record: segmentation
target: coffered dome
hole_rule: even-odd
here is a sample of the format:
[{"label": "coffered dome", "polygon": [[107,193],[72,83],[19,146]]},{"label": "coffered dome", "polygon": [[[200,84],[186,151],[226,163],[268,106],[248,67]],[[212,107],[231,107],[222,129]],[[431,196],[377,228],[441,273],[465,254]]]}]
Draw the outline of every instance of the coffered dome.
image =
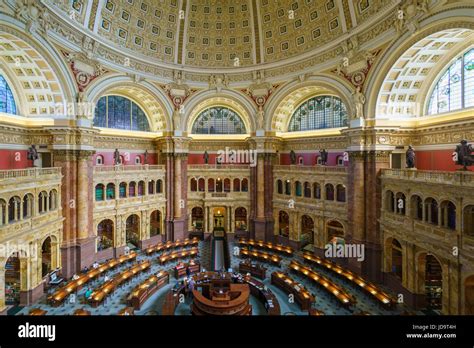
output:
[{"label": "coffered dome", "polygon": [[57,9],[68,13],[71,18],[88,30],[116,46],[127,48],[150,58],[154,61],[189,67],[230,68],[246,67],[281,62],[310,52],[355,30],[366,26],[376,14],[380,14],[383,9],[394,7],[391,0],[366,0],[348,1],[326,0],[148,0],[124,0],[84,1],[51,0],[46,2]]}]

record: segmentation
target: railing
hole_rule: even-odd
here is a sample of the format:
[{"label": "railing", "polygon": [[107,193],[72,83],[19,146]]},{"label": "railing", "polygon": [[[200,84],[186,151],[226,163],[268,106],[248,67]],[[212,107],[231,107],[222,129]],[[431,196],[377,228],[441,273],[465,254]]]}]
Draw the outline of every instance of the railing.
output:
[{"label": "railing", "polygon": [[195,164],[191,164],[189,165],[188,166],[188,170],[229,170],[236,169],[234,170],[249,169],[251,165],[245,164]]},{"label": "railing", "polygon": [[4,170],[0,170],[0,180],[19,178],[39,178],[50,175],[61,175],[61,168],[57,167],[53,167],[49,168],[30,168],[24,169]]},{"label": "railing", "polygon": [[466,171],[454,171],[450,172],[446,171],[429,171],[417,170],[395,169],[382,169],[382,178],[394,178],[404,180],[409,180],[423,182],[435,183],[452,184],[464,186],[474,186],[474,172]]},{"label": "railing", "polygon": [[282,170],[296,171],[311,172],[316,172],[327,173],[325,172],[334,173],[347,173],[347,167],[341,166],[326,166],[318,165],[314,166],[296,165],[275,165],[274,168],[275,171]]},{"label": "railing", "polygon": [[95,173],[106,172],[119,172],[140,171],[163,170],[165,169],[165,165],[120,165],[108,166],[104,166],[100,165],[102,166],[94,166],[94,171]]}]

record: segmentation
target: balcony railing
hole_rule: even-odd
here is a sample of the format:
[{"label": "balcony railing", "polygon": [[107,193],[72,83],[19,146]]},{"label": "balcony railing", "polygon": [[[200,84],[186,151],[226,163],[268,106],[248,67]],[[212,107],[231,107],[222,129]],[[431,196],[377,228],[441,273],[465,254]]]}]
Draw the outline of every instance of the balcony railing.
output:
[{"label": "balcony railing", "polygon": [[236,170],[249,169],[251,165],[245,164],[191,164],[189,165],[188,166],[188,170],[232,170],[232,169]]},{"label": "balcony railing", "polygon": [[141,171],[164,170],[166,166],[162,165],[116,165],[112,166],[94,166],[94,173],[111,172],[124,172]]},{"label": "balcony railing", "polygon": [[30,168],[24,169],[4,170],[0,170],[0,180],[16,179],[21,178],[43,178],[46,176],[61,175],[61,168],[55,167],[49,168]]},{"label": "balcony railing", "polygon": [[314,166],[296,165],[275,165],[274,168],[275,171],[281,170],[298,171],[318,173],[347,173],[347,167],[341,166],[326,166],[318,165]]},{"label": "balcony railing", "polygon": [[454,171],[450,172],[446,171],[429,171],[417,170],[395,169],[382,169],[382,178],[394,178],[402,180],[407,180],[421,182],[436,183],[457,185],[464,186],[474,186],[474,172],[466,171]]}]

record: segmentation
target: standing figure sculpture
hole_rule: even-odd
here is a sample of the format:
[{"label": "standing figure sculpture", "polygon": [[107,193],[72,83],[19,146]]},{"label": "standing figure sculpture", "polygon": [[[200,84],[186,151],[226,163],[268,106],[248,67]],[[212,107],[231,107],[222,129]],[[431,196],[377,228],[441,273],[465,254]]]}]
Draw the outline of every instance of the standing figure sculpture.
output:
[{"label": "standing figure sculpture", "polygon": [[462,170],[468,170],[466,166],[470,166],[474,165],[474,155],[472,154],[473,150],[471,144],[468,144],[466,140],[461,140],[460,145],[457,145],[456,148],[455,153],[456,151],[457,157],[456,164],[461,165],[463,166]]},{"label": "standing figure sculpture", "polygon": [[318,152],[320,152],[321,160],[321,165],[325,165],[327,164],[328,156],[328,152],[324,149],[323,149]]},{"label": "standing figure sculpture", "polygon": [[120,154],[118,149],[115,149],[114,154],[114,165],[118,165],[121,164]]},{"label": "standing figure sculpture", "polygon": [[297,164],[296,163],[296,155],[294,151],[292,149],[290,152],[290,157],[291,165]]},{"label": "standing figure sculpture", "polygon": [[363,111],[364,105],[366,101],[366,99],[364,95],[361,91],[361,90],[360,86],[358,86],[353,94],[353,100],[355,107],[355,118],[364,118]]},{"label": "standing figure sculpture", "polygon": [[33,167],[36,167],[35,162],[39,157],[37,150],[35,145],[31,145],[31,146],[32,147],[28,148],[27,157],[28,160],[32,160],[33,162]]},{"label": "standing figure sculpture", "polygon": [[205,164],[208,164],[209,160],[209,156],[207,152],[208,151],[205,151],[203,156]]},{"label": "standing figure sculpture", "polygon": [[415,159],[416,157],[415,152],[412,146],[410,144],[406,152],[406,167],[410,169],[415,168]]},{"label": "standing figure sculpture", "polygon": [[148,163],[148,152],[149,151],[145,150],[144,157],[144,164],[147,165]]}]

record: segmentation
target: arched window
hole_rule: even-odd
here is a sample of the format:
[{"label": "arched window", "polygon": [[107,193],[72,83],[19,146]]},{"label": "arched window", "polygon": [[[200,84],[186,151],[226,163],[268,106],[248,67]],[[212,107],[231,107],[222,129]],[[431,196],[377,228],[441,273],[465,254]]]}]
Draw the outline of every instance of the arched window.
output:
[{"label": "arched window", "polygon": [[[25,195],[23,199],[23,218],[28,218],[33,216],[33,211],[34,198],[32,194],[29,193]],[[2,223],[0,220],[0,225],[2,225]],[[1,216],[0,219],[1,221]]]},{"label": "arched window", "polygon": [[138,184],[137,190],[138,196],[143,196],[145,191],[145,185],[144,181],[139,181]]},{"label": "arched window", "polygon": [[428,115],[437,114],[474,106],[474,47],[454,61],[441,75],[437,81],[430,98],[428,109]]},{"label": "arched window", "polygon": [[309,198],[311,198],[311,186],[309,182],[305,182],[304,185],[304,197]]},{"label": "arched window", "polygon": [[136,183],[133,181],[129,183],[128,195],[129,197],[133,197],[136,196]]},{"label": "arched window", "polygon": [[423,218],[423,202],[420,196],[415,195],[411,197],[411,217],[417,220],[422,220]]},{"label": "arched window", "polygon": [[52,211],[57,209],[57,204],[58,194],[56,190],[54,189],[50,191],[49,196],[49,210]]},{"label": "arched window", "polygon": [[425,201],[425,221],[435,225],[438,225],[438,203],[435,199],[431,198],[427,198]]},{"label": "arched window", "polygon": [[279,234],[284,237],[289,237],[289,215],[284,211],[280,211],[279,214]]},{"label": "arched window", "polygon": [[217,178],[216,183],[216,192],[222,192],[223,190],[223,182],[221,178]]},{"label": "arched window", "polygon": [[233,191],[236,192],[240,192],[240,179],[236,178],[235,178],[233,182]]},{"label": "arched window", "polygon": [[346,127],[347,125],[347,112],[346,107],[340,98],[333,96],[318,96],[307,100],[300,105],[293,114],[290,121],[288,131],[290,132],[312,130],[318,129]]},{"label": "arched window", "polygon": [[316,199],[321,199],[321,187],[319,183],[314,183],[313,186],[313,197]]},{"label": "arched window", "polygon": [[[20,197],[16,196],[13,197],[9,199],[9,205],[8,218],[9,222],[19,221],[21,217],[21,211],[20,207],[21,205],[21,201]],[[44,193],[47,195],[46,191]]]},{"label": "arched window", "polygon": [[104,185],[102,184],[97,184],[95,190],[95,197],[96,201],[103,201],[104,199]]},{"label": "arched window", "polygon": [[115,184],[111,183],[108,183],[106,187],[106,199],[109,200],[111,199],[115,199]]},{"label": "arched window", "polygon": [[325,185],[326,193],[326,200],[334,200],[334,186],[331,184],[327,184]]},{"label": "arched window", "polygon": [[456,208],[455,204],[450,201],[445,201],[440,204],[441,210],[441,225],[446,228],[454,230],[456,229]]},{"label": "arched window", "polygon": [[[469,205],[464,208],[463,215],[463,222],[464,220],[463,228],[463,232],[466,234],[470,235],[474,235],[474,205]],[[1,223],[1,216],[0,218],[0,225]],[[1,202],[0,200],[0,204],[1,206]]]},{"label": "arched window", "polygon": [[43,213],[47,211],[47,201],[48,195],[46,191],[41,191],[38,197],[38,211],[39,213]]},{"label": "arched window", "polygon": [[96,160],[96,165],[103,165],[104,163],[104,159],[102,155],[97,155]]},{"label": "arched window", "polygon": [[127,196],[127,183],[123,182],[119,184],[119,198],[126,198]]},{"label": "arched window", "polygon": [[148,183],[148,194],[154,194],[155,192],[155,182],[154,180],[150,180]]},{"label": "arched window", "polygon": [[345,202],[346,200],[346,190],[344,185],[340,184],[336,186],[336,197],[338,202]]},{"label": "arched window", "polygon": [[112,96],[105,96],[99,99],[95,112],[94,125],[98,127],[143,131],[151,131],[147,117],[141,108],[134,102],[127,98],[120,96],[110,95]]},{"label": "arched window", "polygon": [[209,178],[211,179],[208,179],[208,192],[214,192],[215,190],[215,183],[213,178]]},{"label": "arched window", "polygon": [[223,107],[211,107],[201,112],[196,119],[192,127],[192,134],[244,134],[247,132],[244,123],[239,115],[229,108]]},{"label": "arched window", "polygon": [[197,180],[195,178],[191,178],[190,184],[190,188],[191,192],[196,192],[197,190]]},{"label": "arched window", "polygon": [[97,231],[97,247],[98,251],[104,250],[113,247],[114,235],[114,225],[112,220],[108,219],[104,220],[103,220],[98,224]]},{"label": "arched window", "polygon": [[404,194],[400,192],[396,194],[396,203],[395,212],[398,214],[405,215],[405,211],[406,198]]},{"label": "arched window", "polygon": [[4,77],[0,74],[0,112],[12,114],[16,114],[17,112],[16,106],[12,92],[7,82]]},{"label": "arched window", "polygon": [[158,210],[156,210],[152,212],[150,216],[150,237],[152,237],[160,234],[161,228],[161,212]]},{"label": "arched window", "polygon": [[240,231],[244,231],[247,230],[247,211],[244,207],[240,207],[235,210],[235,229]]},{"label": "arched window", "polygon": [[204,178],[200,178],[198,181],[198,188],[199,192],[204,192],[205,190],[205,180]]},{"label": "arched window", "polygon": [[295,192],[296,196],[302,196],[302,191],[301,182],[297,181],[295,183]]},{"label": "arched window", "polygon": [[156,186],[156,193],[162,193],[163,188],[162,185],[162,181],[160,178],[158,181],[157,179]]},{"label": "arched window", "polygon": [[285,194],[287,195],[291,195],[291,183],[289,179],[288,178],[285,182]]},{"label": "arched window", "polygon": [[279,194],[283,194],[283,184],[281,180],[278,180],[277,183],[277,193]]},{"label": "arched window", "polygon": [[0,226],[5,225],[7,222],[7,203],[4,199],[0,199]]},{"label": "arched window", "polygon": [[391,191],[387,191],[386,193],[385,200],[386,198],[386,203],[385,207],[387,211],[391,212],[395,212],[394,201],[394,193]]},{"label": "arched window", "polygon": [[344,235],[345,233],[343,225],[339,222],[334,220],[328,222],[326,228],[327,238],[327,242],[330,243],[334,243],[339,244],[344,242]]},{"label": "arched window", "polygon": [[225,180],[224,178],[224,192],[230,192],[230,179],[226,178]]},{"label": "arched window", "polygon": [[241,191],[244,192],[248,192],[248,180],[245,178],[244,178],[241,183]]}]

